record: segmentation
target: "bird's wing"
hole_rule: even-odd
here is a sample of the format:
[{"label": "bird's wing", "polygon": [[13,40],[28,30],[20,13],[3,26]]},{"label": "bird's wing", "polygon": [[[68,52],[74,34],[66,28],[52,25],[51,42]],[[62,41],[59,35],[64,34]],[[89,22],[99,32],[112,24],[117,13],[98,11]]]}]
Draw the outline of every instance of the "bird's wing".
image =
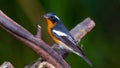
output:
[{"label": "bird's wing", "polygon": [[[77,44],[74,39],[70,34],[66,32],[62,32],[59,30],[52,29],[52,31],[51,29],[52,33],[54,36],[55,37],[65,44],[73,50],[78,53],[84,56],[85,56],[85,55],[82,50],[82,49],[77,46]],[[64,31],[64,30],[63,29],[63,31]]]},{"label": "bird's wing", "polygon": [[[87,58],[81,48],[78,47],[76,40],[72,37],[72,35],[69,33],[69,31],[64,27],[64,25],[60,25],[59,24],[52,28],[51,31],[54,37],[56,37],[58,39],[69,47],[74,51],[74,53],[75,53],[80,56],[91,66],[92,66],[92,63]],[[58,25],[59,25],[59,26]]]},{"label": "bird's wing", "polygon": [[67,34],[53,29],[52,31],[51,29],[53,36],[54,34],[54,38],[55,37],[61,41],[73,50],[74,50],[76,54],[80,56],[91,66],[92,66],[92,64],[85,55],[81,48],[80,48],[76,45],[78,44],[73,41],[75,39],[72,39],[72,36],[67,35]]}]

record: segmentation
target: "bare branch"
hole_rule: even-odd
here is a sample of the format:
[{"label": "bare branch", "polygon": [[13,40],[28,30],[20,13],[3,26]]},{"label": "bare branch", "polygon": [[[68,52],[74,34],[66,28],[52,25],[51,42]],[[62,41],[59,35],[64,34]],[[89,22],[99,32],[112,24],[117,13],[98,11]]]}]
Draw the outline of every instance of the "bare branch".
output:
[{"label": "bare branch", "polygon": [[47,62],[43,62],[39,64],[38,63],[37,68],[55,68],[53,65]]},{"label": "bare branch", "polygon": [[36,33],[36,38],[41,39],[41,33],[42,35],[41,27],[42,26],[38,25],[37,34]]},{"label": "bare branch", "polygon": [[[86,19],[74,27],[70,32],[78,43],[79,43],[82,38],[91,30],[92,30],[92,29],[95,25],[94,21],[89,18],[86,18]],[[56,52],[64,58],[65,58],[69,55],[69,51],[64,49],[61,49],[58,45],[54,44],[52,47]],[[39,60],[37,61],[33,64],[30,64],[30,66],[34,68],[35,66],[34,67],[35,63],[37,65],[41,65],[41,63],[38,64]],[[28,68],[29,68],[29,67],[28,66]]]},{"label": "bare branch", "polygon": [[14,68],[14,66],[9,62],[5,61],[1,66],[0,64],[0,68]]},{"label": "bare branch", "polygon": [[[38,26],[38,30],[36,36],[33,35],[21,26],[14,21],[12,20],[1,11],[0,12],[0,27],[1,27],[7,31],[12,35],[14,36],[19,40],[25,44],[37,53],[41,58],[45,60],[44,62],[46,62],[46,61],[50,64],[51,64],[57,68],[70,68],[70,66],[62,59],[65,58],[68,56],[69,52],[68,50],[62,49],[57,45],[55,43],[55,45],[51,47],[47,44],[41,39],[41,28],[42,27]],[[70,32],[79,44],[80,41],[87,33],[88,32],[92,29],[95,25],[94,21],[89,18],[86,18],[86,19],[72,29]]]},{"label": "bare branch", "polygon": [[32,49],[41,57],[45,60],[53,65],[57,68],[70,68],[70,67],[59,54],[58,56],[58,53],[57,53],[47,44],[42,40],[37,38],[34,36],[29,32],[21,26],[19,25],[14,21],[7,16],[1,11],[0,12],[0,27],[1,27],[10,33],[25,44]]},{"label": "bare branch", "polygon": [[75,28],[73,28],[70,32],[76,40],[77,42],[81,42],[79,41],[92,29],[95,25],[94,21],[89,18],[86,18],[86,19],[77,25],[76,24]]}]

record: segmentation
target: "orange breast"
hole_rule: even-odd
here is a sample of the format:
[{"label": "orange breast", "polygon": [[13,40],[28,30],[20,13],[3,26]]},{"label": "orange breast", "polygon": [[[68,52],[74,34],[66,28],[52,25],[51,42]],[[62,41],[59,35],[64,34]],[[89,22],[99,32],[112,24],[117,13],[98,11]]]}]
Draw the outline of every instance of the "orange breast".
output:
[{"label": "orange breast", "polygon": [[53,29],[54,25],[49,19],[45,19],[47,20],[48,28],[48,32],[50,36],[53,40],[55,42],[58,44],[59,44],[59,40],[57,40],[57,38],[53,36],[52,32],[51,34],[51,29],[52,27]]}]

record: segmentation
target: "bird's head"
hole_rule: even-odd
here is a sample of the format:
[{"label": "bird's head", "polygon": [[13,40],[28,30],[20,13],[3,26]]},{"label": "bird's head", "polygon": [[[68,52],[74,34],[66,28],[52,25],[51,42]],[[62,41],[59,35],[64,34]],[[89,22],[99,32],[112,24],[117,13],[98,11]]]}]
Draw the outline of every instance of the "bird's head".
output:
[{"label": "bird's head", "polygon": [[48,25],[54,25],[59,21],[61,20],[54,14],[52,13],[48,13],[44,15],[44,17],[46,20]]}]

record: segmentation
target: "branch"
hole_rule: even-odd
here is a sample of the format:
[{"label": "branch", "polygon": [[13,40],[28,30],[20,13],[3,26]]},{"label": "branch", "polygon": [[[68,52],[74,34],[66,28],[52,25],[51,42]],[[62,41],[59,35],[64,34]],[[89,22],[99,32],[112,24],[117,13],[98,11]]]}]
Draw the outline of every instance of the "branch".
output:
[{"label": "branch", "polygon": [[0,68],[14,68],[14,66],[9,62],[5,61],[1,66],[0,64]]},{"label": "branch", "polygon": [[[7,16],[1,11],[0,12],[0,27],[1,27],[11,34],[12,35],[14,36],[29,47],[34,51],[41,57],[43,58],[41,59],[43,59],[50,63],[57,68],[70,68],[70,67],[59,54],[58,56],[58,53],[57,53],[47,44],[41,39],[38,39],[37,36],[32,35],[32,34],[25,29],[14,21]],[[39,34],[38,32],[37,34]]]},{"label": "branch", "polygon": [[[68,56],[69,53],[70,52],[64,49],[60,49],[60,47],[59,46],[55,44],[56,45],[52,46],[52,48],[41,39],[41,32],[42,34],[41,28],[42,27],[38,26],[38,30],[36,35],[35,36],[33,35],[21,26],[16,23],[16,22],[12,20],[8,17],[1,11],[0,12],[0,27],[1,27],[10,33],[21,41],[36,52],[40,57],[57,68],[70,68],[70,67],[62,58],[62,57],[65,58]],[[88,32],[95,26],[94,20],[93,22],[90,18],[86,18],[85,20],[73,28],[70,32],[79,44],[80,41],[87,33]]]},{"label": "branch", "polygon": [[[86,18],[86,19],[74,27],[70,32],[77,42],[79,43],[82,38],[91,30],[92,30],[92,29],[95,25],[94,21],[89,18]],[[62,48],[62,50],[58,45],[54,44],[52,47],[56,52],[64,58],[65,58],[69,55],[69,51],[65,49]],[[35,66],[39,66],[40,65],[41,67],[42,63],[41,61],[40,63],[41,59],[38,59],[38,60],[31,64],[27,65],[27,67],[26,68],[32,67],[30,68],[36,68]],[[54,67],[50,67],[48,68],[52,68]],[[39,32],[42,30],[38,31],[40,30],[37,31]],[[50,65],[49,63],[48,65]],[[37,67],[38,68],[40,67]]]}]

